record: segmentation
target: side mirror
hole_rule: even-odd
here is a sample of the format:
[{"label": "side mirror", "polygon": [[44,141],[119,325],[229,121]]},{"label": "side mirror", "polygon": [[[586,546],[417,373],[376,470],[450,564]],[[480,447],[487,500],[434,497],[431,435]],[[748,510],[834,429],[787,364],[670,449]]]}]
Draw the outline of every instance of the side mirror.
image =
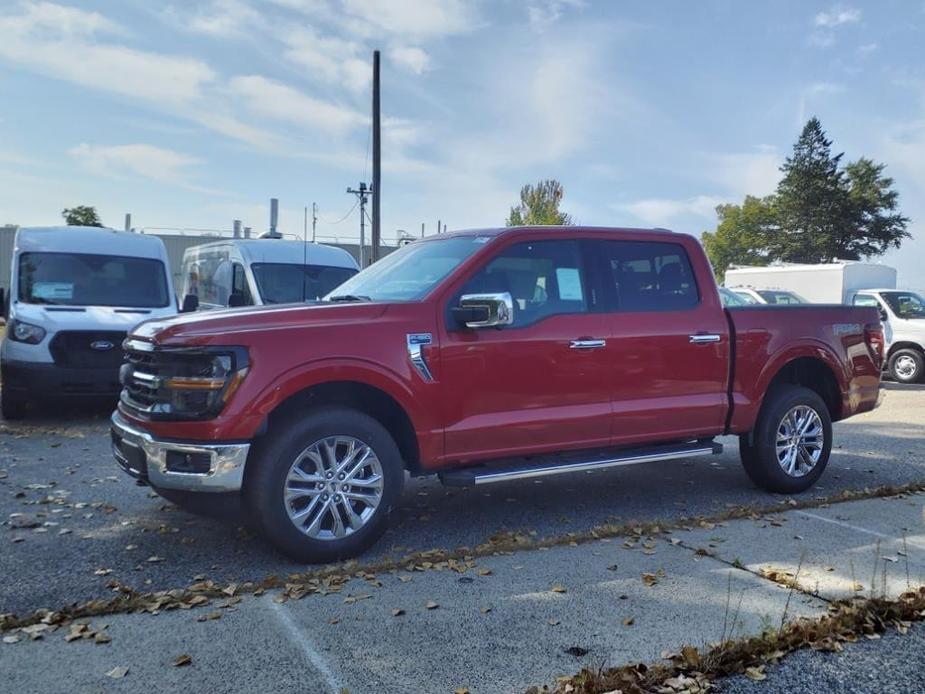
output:
[{"label": "side mirror", "polygon": [[886,311],[886,310],[881,307],[877,310],[879,311],[880,320],[884,323],[888,321],[888,315]]},{"label": "side mirror", "polygon": [[187,294],[184,297],[180,311],[182,313],[193,312],[199,309],[199,299],[197,295]]},{"label": "side mirror", "polygon": [[228,300],[228,307],[241,307],[246,305],[246,299],[244,294],[239,292],[235,292],[230,294]]},{"label": "side mirror", "polygon": [[500,293],[470,294],[461,296],[458,306],[452,308],[452,312],[457,321],[468,328],[502,327],[513,323],[513,300],[509,292]]}]

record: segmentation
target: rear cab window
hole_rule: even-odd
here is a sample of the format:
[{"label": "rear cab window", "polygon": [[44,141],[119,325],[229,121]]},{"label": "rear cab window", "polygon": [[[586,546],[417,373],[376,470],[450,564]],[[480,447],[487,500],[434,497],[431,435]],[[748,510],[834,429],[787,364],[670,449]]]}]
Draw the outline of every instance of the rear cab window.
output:
[{"label": "rear cab window", "polygon": [[610,296],[610,302],[614,310],[624,312],[646,312],[679,311],[693,309],[700,304],[700,294],[687,252],[681,244],[665,242],[602,241],[601,245],[605,272],[605,290]]}]

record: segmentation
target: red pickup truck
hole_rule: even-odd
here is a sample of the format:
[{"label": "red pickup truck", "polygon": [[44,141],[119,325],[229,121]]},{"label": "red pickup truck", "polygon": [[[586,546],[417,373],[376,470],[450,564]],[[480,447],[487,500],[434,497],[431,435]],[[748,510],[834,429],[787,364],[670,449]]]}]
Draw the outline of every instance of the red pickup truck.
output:
[{"label": "red pickup truck", "polygon": [[324,561],[358,554],[379,537],[399,502],[405,475],[438,474],[445,484],[473,485],[719,453],[718,435],[739,434],[741,458],[749,478],[768,491],[793,494],[810,488],[824,472],[832,444],[832,422],[875,408],[878,402],[884,336],[875,308],[832,306],[723,308],[709,262],[696,239],[669,231],[571,227],[527,227],[459,232],[415,241],[361,272],[318,303],[201,312],[143,323],[126,339],[120,405],[112,417],[113,452],[120,467],[167,497],[193,509],[225,492],[239,496],[248,518],[283,552],[299,561]]}]

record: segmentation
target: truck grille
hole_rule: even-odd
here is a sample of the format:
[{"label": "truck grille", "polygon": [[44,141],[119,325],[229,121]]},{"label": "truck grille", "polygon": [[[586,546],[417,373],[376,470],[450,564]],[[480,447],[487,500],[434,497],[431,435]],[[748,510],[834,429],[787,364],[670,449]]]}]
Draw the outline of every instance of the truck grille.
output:
[{"label": "truck grille", "polygon": [[56,334],[48,346],[55,364],[62,367],[81,369],[108,369],[118,370],[123,358],[122,343],[127,333],[114,331],[63,331]]},{"label": "truck grille", "polygon": [[120,371],[120,380],[123,386],[121,398],[122,403],[130,409],[140,413],[150,413],[157,405],[165,402],[165,393],[159,391],[159,379],[163,364],[159,364],[162,356],[152,351],[139,351],[126,346],[125,353],[125,362]]}]

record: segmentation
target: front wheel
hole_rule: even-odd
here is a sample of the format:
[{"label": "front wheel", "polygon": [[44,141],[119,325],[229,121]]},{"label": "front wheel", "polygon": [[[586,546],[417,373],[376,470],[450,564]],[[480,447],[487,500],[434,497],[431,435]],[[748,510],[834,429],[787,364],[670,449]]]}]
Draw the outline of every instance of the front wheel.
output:
[{"label": "front wheel", "polygon": [[802,492],[812,487],[821,476],[828,462],[832,443],[832,422],[827,406],[816,392],[800,386],[788,385],[775,388],[768,393],[752,432],[740,437],[740,454],[745,471],[753,482],[767,491],[790,494]]},{"label": "front wheel", "polygon": [[264,536],[282,552],[296,561],[312,563],[337,560],[357,555],[373,544],[386,530],[390,514],[400,501],[404,472],[400,453],[391,435],[378,421],[359,411],[343,408],[333,408],[292,417],[274,429],[258,447],[249,461],[244,496],[250,517]]},{"label": "front wheel", "polygon": [[922,354],[914,349],[905,348],[897,350],[891,355],[889,361],[889,371],[891,376],[896,382],[908,384],[919,382],[925,373],[925,361]]}]

